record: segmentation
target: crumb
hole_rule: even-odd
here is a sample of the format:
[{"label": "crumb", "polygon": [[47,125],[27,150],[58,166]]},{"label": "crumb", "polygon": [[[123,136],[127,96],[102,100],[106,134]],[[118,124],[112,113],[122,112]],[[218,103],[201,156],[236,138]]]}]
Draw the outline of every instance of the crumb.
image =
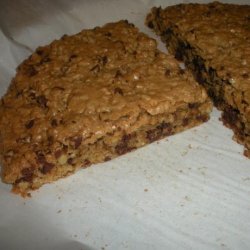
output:
[{"label": "crumb", "polygon": [[90,235],[90,231],[88,231],[85,235],[85,237],[88,237]]},{"label": "crumb", "polygon": [[186,196],[183,198],[187,201],[191,201],[191,198],[187,196]]},{"label": "crumb", "polygon": [[57,212],[58,214],[62,212],[62,210],[58,210]]},{"label": "crumb", "polygon": [[182,156],[183,156],[187,155],[188,151],[186,150],[182,152],[181,155]]},{"label": "crumb", "polygon": [[146,188],[145,187],[144,192],[148,192],[148,189]]}]

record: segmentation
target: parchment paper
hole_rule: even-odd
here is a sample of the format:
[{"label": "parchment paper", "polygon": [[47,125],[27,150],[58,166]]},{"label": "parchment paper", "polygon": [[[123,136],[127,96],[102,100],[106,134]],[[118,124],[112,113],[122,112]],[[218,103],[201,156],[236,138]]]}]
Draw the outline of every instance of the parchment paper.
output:
[{"label": "parchment paper", "polygon": [[[33,193],[29,200],[10,193],[10,186],[0,183],[0,249],[111,249],[250,249],[250,161],[242,155],[243,147],[232,140],[232,131],[224,127],[219,120],[220,113],[214,108],[211,120],[205,124],[180,134],[165,139],[109,162],[96,165],[67,178],[45,186]],[[16,66],[38,46],[59,38],[64,34],[73,34],[81,30],[121,19],[128,19],[145,32],[155,37],[144,25],[145,16],[152,6],[171,5],[182,1],[152,1],[148,0],[126,1],[79,1],[61,1],[1,0],[0,5],[0,95],[4,94],[11,79],[14,75]],[[236,1],[238,3],[250,3],[246,1]],[[164,49],[163,45],[159,42],[159,48]]]}]

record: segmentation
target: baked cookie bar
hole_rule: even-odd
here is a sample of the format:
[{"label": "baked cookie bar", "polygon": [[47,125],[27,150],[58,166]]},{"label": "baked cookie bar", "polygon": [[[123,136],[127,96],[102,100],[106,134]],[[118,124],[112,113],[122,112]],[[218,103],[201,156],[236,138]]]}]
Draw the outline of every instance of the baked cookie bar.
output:
[{"label": "baked cookie bar", "polygon": [[42,185],[73,173],[78,169],[83,168],[95,163],[106,161],[164,137],[192,127],[208,120],[211,109],[211,102],[202,86],[196,83],[191,74],[179,68],[178,63],[175,59],[158,51],[156,47],[156,41],[139,32],[137,28],[125,20],[89,30],[85,30],[75,35],[63,37],[47,46],[38,48],[33,54],[18,67],[16,75],[1,102],[0,111],[0,145],[2,172],[2,181],[13,184],[13,191],[25,196],[32,190],[38,188]]},{"label": "baked cookie bar", "polygon": [[166,44],[169,50],[177,59],[184,60],[187,67],[191,69],[198,82],[206,88],[215,105],[222,111],[222,119],[225,125],[233,129],[235,135],[234,137],[237,141],[245,146],[245,155],[250,157],[250,60],[250,5],[244,5],[223,4],[218,2],[214,2],[209,4],[182,4],[165,8],[153,8],[146,18],[146,24],[158,34]]}]

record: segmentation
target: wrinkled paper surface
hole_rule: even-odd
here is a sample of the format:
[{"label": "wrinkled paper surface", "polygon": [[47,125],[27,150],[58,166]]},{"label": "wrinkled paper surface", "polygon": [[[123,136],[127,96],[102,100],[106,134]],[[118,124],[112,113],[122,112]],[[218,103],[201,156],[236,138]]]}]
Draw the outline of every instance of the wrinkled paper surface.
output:
[{"label": "wrinkled paper surface", "polygon": [[[211,120],[205,124],[180,134],[170,137],[111,161],[80,171],[74,175],[45,186],[32,193],[32,198],[24,199],[10,192],[11,186],[0,183],[0,249],[85,249],[146,249],[250,249],[250,162],[242,155],[243,147],[232,140],[232,131],[224,127],[219,120],[220,113],[214,108]],[[145,16],[152,6],[166,6],[181,2],[172,0],[162,1],[139,0],[135,1],[83,1],[77,0],[63,1],[1,0],[0,5],[0,95],[4,94],[15,72],[15,68],[39,45],[44,45],[55,39],[59,39],[63,34],[74,34],[85,28],[91,28],[122,19],[127,19],[151,36],[156,37],[144,24]],[[249,0],[235,2],[249,4]],[[164,50],[164,46],[159,42],[159,47]]]}]

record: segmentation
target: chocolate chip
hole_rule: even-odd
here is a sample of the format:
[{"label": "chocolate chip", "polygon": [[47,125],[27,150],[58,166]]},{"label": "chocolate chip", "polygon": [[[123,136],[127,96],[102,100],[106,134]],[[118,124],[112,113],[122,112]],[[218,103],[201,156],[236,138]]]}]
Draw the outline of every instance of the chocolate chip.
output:
[{"label": "chocolate chip", "polygon": [[178,74],[181,75],[185,74],[185,70],[181,69],[179,69]]},{"label": "chocolate chip", "polygon": [[127,134],[129,135],[124,135],[119,143],[116,145],[115,150],[118,155],[121,155],[131,151],[136,148],[134,147],[129,146],[129,142],[134,136],[135,138],[135,134]]},{"label": "chocolate chip", "polygon": [[189,119],[188,118],[184,118],[182,122],[182,126],[184,126],[184,127],[188,125],[189,121]]},{"label": "chocolate chip", "polygon": [[157,129],[163,130],[163,129],[171,127],[170,126],[170,124],[165,122],[162,122],[161,124],[157,126]]},{"label": "chocolate chip", "polygon": [[215,80],[216,76],[216,72],[215,69],[214,69],[210,67],[209,68],[208,73],[210,77],[210,78],[212,81]]},{"label": "chocolate chip", "polygon": [[198,83],[200,84],[204,84],[206,80],[204,79],[201,72],[199,71],[198,70],[195,74],[195,78]]},{"label": "chocolate chip", "polygon": [[243,155],[249,158],[250,157],[250,153],[248,149],[245,149],[243,153]]},{"label": "chocolate chip", "polygon": [[177,48],[175,52],[175,57],[177,60],[181,60],[181,62],[184,58],[184,54],[185,56],[186,51],[191,49],[191,47],[189,43],[185,43],[184,41],[179,41],[178,44]]},{"label": "chocolate chip", "polygon": [[48,137],[48,145],[52,145],[54,140],[54,137],[50,135]]},{"label": "chocolate chip", "polygon": [[117,70],[115,76],[115,78],[117,78],[121,76],[122,76],[122,74],[120,70]]},{"label": "chocolate chip", "polygon": [[150,20],[147,24],[149,28],[153,29],[154,27],[152,20],[151,22]]},{"label": "chocolate chip", "polygon": [[165,31],[165,35],[172,35],[173,34],[173,30],[171,28],[167,28]]},{"label": "chocolate chip", "polygon": [[166,69],[165,74],[165,76],[170,76],[171,72],[170,69]]},{"label": "chocolate chip", "polygon": [[108,32],[107,33],[106,31],[105,36],[110,37],[112,36],[112,33]]},{"label": "chocolate chip", "polygon": [[63,150],[59,149],[60,150],[56,150],[54,154],[55,158],[57,159],[63,154]]},{"label": "chocolate chip", "polygon": [[160,130],[156,128],[154,129],[153,129],[146,131],[146,138],[150,141],[148,142],[153,142],[159,139],[160,139],[161,135]]},{"label": "chocolate chip", "polygon": [[197,116],[196,119],[200,121],[204,122],[208,121],[209,117],[208,116],[204,114],[201,114]]},{"label": "chocolate chip", "polygon": [[146,138],[150,141],[148,142],[153,142],[157,140],[158,140],[164,136],[167,136],[172,134],[172,128],[170,124],[165,122],[163,122],[155,128],[150,130],[146,131]]},{"label": "chocolate chip", "polygon": [[31,100],[36,100],[36,96],[34,92],[30,92],[29,95],[28,95]]},{"label": "chocolate chip", "polygon": [[39,49],[37,49],[36,52],[39,56],[42,56],[44,52],[45,51],[41,48]]},{"label": "chocolate chip", "polygon": [[19,183],[20,181],[31,182],[33,178],[33,176],[34,168],[30,167],[28,168],[26,168],[22,169],[21,174],[24,176],[21,178],[20,179]]},{"label": "chocolate chip", "polygon": [[116,94],[119,94],[123,96],[124,94],[122,89],[118,87],[117,86],[114,90],[115,95]]},{"label": "chocolate chip", "polygon": [[208,92],[208,95],[212,98],[213,102],[217,108],[218,107],[223,103],[223,102],[222,98],[220,96],[216,95],[215,91],[213,89],[209,88],[207,92]]},{"label": "chocolate chip", "polygon": [[195,30],[195,28],[191,28],[193,29],[189,30],[190,33],[194,34]]},{"label": "chocolate chip", "polygon": [[175,52],[175,57],[177,60],[182,61],[184,58],[183,54],[183,50],[182,49],[178,47]]},{"label": "chocolate chip", "polygon": [[87,159],[85,159],[84,162],[84,166],[88,166],[92,163]]},{"label": "chocolate chip", "polygon": [[115,150],[118,155],[122,155],[135,149],[135,147],[129,147],[128,145],[124,144],[118,144],[115,148]]},{"label": "chocolate chip", "polygon": [[107,56],[103,56],[102,59],[102,64],[105,65],[108,61],[108,57]]},{"label": "chocolate chip", "polygon": [[198,108],[200,105],[199,103],[189,103],[188,106],[190,109]]},{"label": "chocolate chip", "polygon": [[71,54],[73,55],[70,55],[69,59],[71,60],[72,59],[77,58],[77,55],[75,54]]},{"label": "chocolate chip", "polygon": [[205,71],[205,67],[204,60],[199,56],[195,56],[192,61],[193,65],[194,65],[196,70],[203,71]]},{"label": "chocolate chip", "polygon": [[104,159],[105,163],[106,161],[110,161],[111,159],[111,157],[110,156],[106,156]]},{"label": "chocolate chip", "polygon": [[18,92],[17,90],[16,97],[18,98],[19,97],[23,94],[23,90],[19,90]]},{"label": "chocolate chip", "polygon": [[159,129],[161,134],[164,136],[168,136],[173,134],[172,129],[172,128],[171,124],[164,122],[161,123],[161,124],[157,126],[157,129]]},{"label": "chocolate chip", "polygon": [[[192,61],[193,66],[194,64],[195,70],[194,75],[197,82],[201,84],[203,84],[207,81],[206,80],[203,76],[203,72],[205,72],[206,71],[203,59],[200,57],[199,56],[195,56]],[[214,70],[212,68],[208,69],[210,70],[211,77],[212,77],[214,73],[215,74]]]},{"label": "chocolate chip", "polygon": [[82,136],[76,136],[78,137],[74,137],[73,140],[74,144],[74,148],[76,149],[81,145],[82,141]]},{"label": "chocolate chip", "polygon": [[27,129],[31,129],[33,127],[34,123],[34,119],[30,120],[27,124],[26,122],[25,126]]},{"label": "chocolate chip", "polygon": [[45,163],[46,161],[46,159],[43,153],[37,153],[37,162],[41,164]]},{"label": "chocolate chip", "polygon": [[29,65],[26,70],[27,75],[31,77],[36,75],[38,73],[36,69],[33,67],[35,66]]},{"label": "chocolate chip", "polygon": [[69,165],[73,165],[73,158],[69,157],[71,158],[68,158],[67,162]]},{"label": "chocolate chip", "polygon": [[44,95],[39,95],[41,96],[36,97],[36,100],[40,107],[45,108],[47,107],[47,101],[48,101]]},{"label": "chocolate chip", "polygon": [[52,170],[52,169],[55,165],[53,163],[45,162],[44,161],[41,171],[43,174],[46,174]]},{"label": "chocolate chip", "polygon": [[126,143],[127,143],[134,137],[136,136],[133,134],[126,134],[122,137],[122,141]]},{"label": "chocolate chip", "polygon": [[33,173],[33,168],[25,168],[21,170],[22,175],[26,176],[27,175],[31,175],[29,174]]},{"label": "chocolate chip", "polygon": [[235,109],[231,108],[233,107],[228,107],[226,108],[225,108],[222,114],[222,119],[225,123],[230,125],[234,124],[238,121],[238,117],[239,111]]},{"label": "chocolate chip", "polygon": [[63,34],[65,35],[62,35],[61,39],[64,40],[69,36],[67,34]]},{"label": "chocolate chip", "polygon": [[57,120],[56,119],[52,119],[51,122],[50,122],[52,127],[54,127],[58,126]]},{"label": "chocolate chip", "polygon": [[245,79],[249,78],[249,74],[248,73],[244,73],[243,75],[242,73],[242,77]]},{"label": "chocolate chip", "polygon": [[209,9],[215,9],[216,7],[217,6],[213,3],[212,3],[208,5]]}]

